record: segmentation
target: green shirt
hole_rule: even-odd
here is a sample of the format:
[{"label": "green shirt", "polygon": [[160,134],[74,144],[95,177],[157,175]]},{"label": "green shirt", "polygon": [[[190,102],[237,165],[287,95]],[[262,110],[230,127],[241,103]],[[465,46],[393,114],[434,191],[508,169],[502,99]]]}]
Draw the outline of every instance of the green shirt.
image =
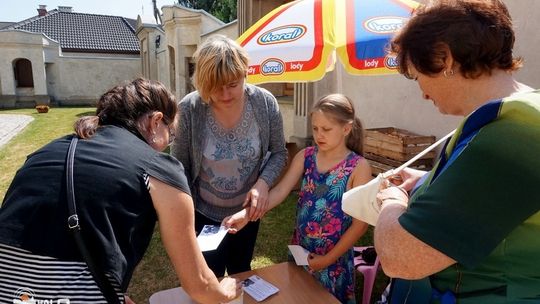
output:
[{"label": "green shirt", "polygon": [[444,154],[426,181],[413,196],[408,210],[399,218],[399,222],[409,233],[458,262],[444,270],[429,277],[433,287],[442,292],[449,290],[456,294],[460,303],[539,303],[540,299],[540,187],[540,96],[538,92],[523,94],[485,104],[464,120],[446,148]]}]

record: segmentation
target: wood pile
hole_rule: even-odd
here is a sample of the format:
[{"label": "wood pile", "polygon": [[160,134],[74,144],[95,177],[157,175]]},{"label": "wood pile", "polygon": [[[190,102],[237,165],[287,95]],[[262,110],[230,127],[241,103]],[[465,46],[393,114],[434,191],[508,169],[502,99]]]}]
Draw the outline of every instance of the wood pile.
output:
[{"label": "wood pile", "polygon": [[[380,128],[367,129],[364,141],[364,155],[372,167],[372,172],[375,177],[378,174],[398,167],[428,147],[436,141],[435,136],[426,136],[420,135],[401,129],[390,127]],[[424,170],[430,170],[436,157],[436,151],[431,151],[419,159],[409,167]]]}]

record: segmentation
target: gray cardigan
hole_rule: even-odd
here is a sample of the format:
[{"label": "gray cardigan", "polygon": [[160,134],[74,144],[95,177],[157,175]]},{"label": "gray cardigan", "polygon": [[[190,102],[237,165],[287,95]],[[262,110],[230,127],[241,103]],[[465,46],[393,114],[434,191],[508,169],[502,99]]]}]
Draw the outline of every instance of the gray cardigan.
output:
[{"label": "gray cardigan", "polygon": [[[287,157],[283,129],[283,122],[277,101],[273,95],[264,89],[246,83],[245,88],[246,101],[251,103],[260,131],[261,152],[260,163],[263,167],[259,177],[265,181],[269,187],[273,186],[286,164]],[[180,117],[178,132],[171,148],[171,154],[183,164],[193,196],[197,193],[193,188],[200,171],[202,160],[205,124],[211,107],[203,101],[196,90],[185,96],[179,103]]]}]

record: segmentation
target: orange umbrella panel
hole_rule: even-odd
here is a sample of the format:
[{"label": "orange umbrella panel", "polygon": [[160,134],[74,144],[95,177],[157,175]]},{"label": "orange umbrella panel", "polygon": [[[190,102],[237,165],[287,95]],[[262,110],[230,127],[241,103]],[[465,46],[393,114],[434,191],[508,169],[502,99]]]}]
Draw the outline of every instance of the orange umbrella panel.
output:
[{"label": "orange umbrella panel", "polygon": [[280,6],[262,18],[239,37],[238,41],[249,54],[250,63],[248,73],[248,81],[252,83],[275,82],[291,82],[314,81],[322,79],[327,71],[333,69],[337,52],[346,70],[352,74],[381,74],[395,72],[395,61],[386,55],[386,46],[390,38],[406,21],[418,3],[410,0],[298,0]]}]

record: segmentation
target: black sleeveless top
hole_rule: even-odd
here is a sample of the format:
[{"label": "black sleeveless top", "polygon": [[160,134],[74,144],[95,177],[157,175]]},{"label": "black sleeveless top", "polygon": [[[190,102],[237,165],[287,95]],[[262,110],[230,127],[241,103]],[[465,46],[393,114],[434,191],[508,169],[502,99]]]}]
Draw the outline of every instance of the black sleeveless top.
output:
[{"label": "black sleeveless top", "polygon": [[[172,156],[155,151],[141,138],[122,128],[114,126],[100,127],[92,138],[79,141],[75,154],[74,167],[74,180],[76,201],[83,237],[99,265],[117,280],[122,290],[126,290],[135,267],[142,258],[151,238],[157,217],[145,181],[151,176],[189,194],[189,189],[182,164]],[[67,261],[83,261],[67,225],[68,216],[65,187],[65,161],[72,134],[53,141],[29,156],[22,168],[18,171],[7,192],[0,210],[0,243],[24,249],[36,254],[48,256]]]}]

